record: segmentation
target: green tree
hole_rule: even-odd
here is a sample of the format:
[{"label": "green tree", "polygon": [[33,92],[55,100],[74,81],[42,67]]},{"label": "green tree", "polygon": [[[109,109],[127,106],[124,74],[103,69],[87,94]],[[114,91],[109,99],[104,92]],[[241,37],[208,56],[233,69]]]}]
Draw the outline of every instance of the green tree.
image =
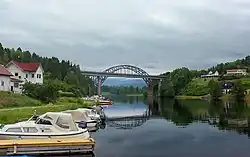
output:
[{"label": "green tree", "polygon": [[238,100],[243,100],[245,96],[245,89],[243,85],[240,81],[236,81],[233,85],[231,92],[235,99]]},{"label": "green tree", "polygon": [[213,100],[217,100],[222,96],[222,92],[220,83],[218,81],[210,80],[210,81],[208,85],[210,89],[210,94]]}]

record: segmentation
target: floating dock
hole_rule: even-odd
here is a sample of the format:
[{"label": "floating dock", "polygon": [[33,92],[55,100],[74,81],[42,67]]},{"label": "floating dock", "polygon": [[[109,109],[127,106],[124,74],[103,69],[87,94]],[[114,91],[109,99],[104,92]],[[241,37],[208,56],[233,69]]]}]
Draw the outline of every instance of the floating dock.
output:
[{"label": "floating dock", "polygon": [[0,156],[5,155],[45,155],[66,154],[76,154],[80,153],[84,154],[86,153],[90,153],[94,151],[95,142],[92,138],[88,139],[72,138],[66,138],[62,139],[32,139],[12,140],[0,140]]}]

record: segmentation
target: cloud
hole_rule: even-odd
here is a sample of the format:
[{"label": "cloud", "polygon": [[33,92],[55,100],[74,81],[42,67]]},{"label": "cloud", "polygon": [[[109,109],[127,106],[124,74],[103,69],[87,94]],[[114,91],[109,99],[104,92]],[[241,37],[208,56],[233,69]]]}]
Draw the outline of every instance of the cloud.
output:
[{"label": "cloud", "polygon": [[104,1],[98,0],[86,1],[88,0],[46,0],[42,1],[26,0],[2,0],[0,3],[0,42],[7,47],[21,47],[44,56],[56,56],[62,59],[69,59],[81,65],[82,69],[102,71],[114,65],[123,64],[130,64],[137,65],[151,74],[158,74],[165,71],[184,66],[191,68],[206,68],[218,63],[243,57],[249,54],[249,47],[250,31],[249,27],[250,21],[250,1],[246,0],[187,0],[183,1],[179,0],[174,1],[170,0],[129,0],[125,1],[109,0]]}]

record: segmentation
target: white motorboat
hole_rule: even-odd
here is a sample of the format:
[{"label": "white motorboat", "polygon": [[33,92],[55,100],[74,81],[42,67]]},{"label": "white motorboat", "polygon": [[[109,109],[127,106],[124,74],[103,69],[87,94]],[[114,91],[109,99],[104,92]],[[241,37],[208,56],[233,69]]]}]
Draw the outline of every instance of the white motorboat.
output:
[{"label": "white motorboat", "polygon": [[0,140],[9,139],[30,139],[51,138],[72,138],[74,137],[87,139],[90,138],[90,134],[86,128],[86,123],[84,128],[83,123],[82,123],[77,126],[74,122],[72,117],[71,114],[58,112],[48,112],[36,118],[36,120],[32,119],[26,121],[13,124],[4,125],[0,131]]},{"label": "white motorboat", "polygon": [[71,114],[73,119],[75,123],[85,122],[87,123],[87,127],[89,131],[93,131],[99,129],[97,128],[98,126],[98,121],[92,119],[87,115],[86,111],[78,110],[69,110],[65,111],[62,112],[66,113],[70,113]]},{"label": "white motorboat", "polygon": [[97,113],[98,112],[93,109],[83,108],[78,108],[77,111],[84,112],[85,112],[88,117],[93,120],[100,121],[101,121],[101,119],[100,115]]}]

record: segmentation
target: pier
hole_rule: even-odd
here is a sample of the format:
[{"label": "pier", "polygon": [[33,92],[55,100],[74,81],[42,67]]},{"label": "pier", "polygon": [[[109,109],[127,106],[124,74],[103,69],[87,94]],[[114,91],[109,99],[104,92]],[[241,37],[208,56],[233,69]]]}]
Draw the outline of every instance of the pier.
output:
[{"label": "pier", "polygon": [[63,139],[36,139],[6,140],[0,140],[0,156],[9,155],[46,155],[67,154],[77,154],[82,153],[80,154],[90,153],[94,151],[95,142],[92,138],[88,139],[72,138],[65,138]]}]

